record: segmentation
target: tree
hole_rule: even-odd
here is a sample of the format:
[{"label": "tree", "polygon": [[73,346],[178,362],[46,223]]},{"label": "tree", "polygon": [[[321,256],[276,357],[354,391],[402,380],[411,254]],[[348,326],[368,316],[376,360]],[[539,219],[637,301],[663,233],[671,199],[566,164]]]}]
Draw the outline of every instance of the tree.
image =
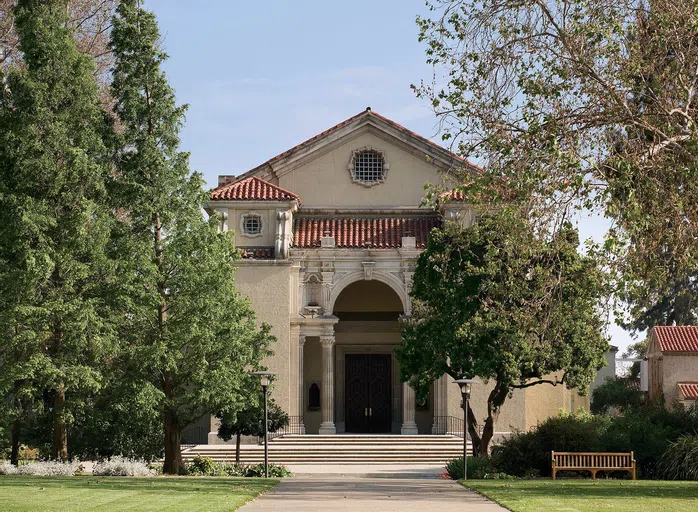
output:
[{"label": "tree", "polygon": [[553,235],[544,236],[534,231],[528,219],[517,210],[501,209],[495,213],[482,215],[476,224],[466,230],[451,222],[431,232],[429,244],[418,260],[413,280],[413,315],[403,326],[401,343],[396,350],[401,369],[401,378],[417,389],[422,389],[445,373],[456,379],[479,377],[495,384],[487,399],[487,414],[480,436],[477,417],[469,410],[468,428],[476,455],[488,453],[499,411],[513,390],[544,384],[567,386],[584,390],[593,380],[598,369],[603,366],[608,344],[602,332],[604,323],[601,317],[600,302],[605,290],[604,274],[598,269],[593,257],[579,255],[577,231],[565,225]]},{"label": "tree", "polygon": [[2,162],[0,166],[0,283],[2,287],[0,330],[3,340],[0,350],[2,392],[13,394],[15,399],[48,393],[53,427],[51,456],[60,460],[68,457],[68,428],[73,410],[84,396],[99,389],[101,382],[101,365],[115,345],[109,315],[103,299],[103,289],[113,281],[114,269],[105,252],[112,223],[106,204],[105,181],[109,173],[108,156],[102,137],[107,125],[99,100],[91,59],[77,51],[64,0],[20,0],[15,9],[15,26],[24,65],[10,68],[2,87]]},{"label": "tree", "polygon": [[[259,400],[255,402],[250,402],[247,407],[233,415],[229,413],[218,414],[218,416],[221,421],[218,432],[218,436],[225,441],[229,441],[234,435],[236,438],[236,449],[235,464],[240,465],[240,450],[241,436],[264,436],[264,409]],[[275,432],[289,424],[289,415],[270,399],[268,405],[268,432]],[[255,380],[254,385],[259,383]]]},{"label": "tree", "polygon": [[591,407],[591,412],[595,414],[607,414],[613,408],[621,412],[631,409],[636,409],[644,403],[644,398],[645,394],[639,389],[639,379],[633,375],[626,377],[617,377],[609,378],[595,389],[592,394]]},{"label": "tree", "polygon": [[[107,95],[109,80],[109,71],[112,64],[111,54],[108,49],[109,31],[113,13],[117,0],[69,0],[67,4],[68,14],[68,24],[73,33],[78,50],[92,58],[94,64],[93,75],[100,85],[101,97],[106,105],[109,101]],[[21,52],[17,52],[19,42],[14,20],[14,8],[18,0],[0,0],[0,68],[5,70],[11,66],[21,65],[22,59]]]},{"label": "tree", "polygon": [[114,209],[122,213],[113,249],[129,256],[123,259],[121,301],[124,313],[120,333],[127,346],[123,359],[133,378],[156,390],[156,406],[162,415],[165,445],[164,473],[173,474],[185,472],[180,449],[180,430],[203,415],[218,411],[233,414],[248,401],[247,371],[260,368],[260,360],[269,353],[269,325],[258,328],[249,302],[236,291],[233,278],[237,256],[231,233],[218,232],[219,218],[204,218],[201,207],[206,199],[201,175],[189,171],[187,154],[179,151],[179,134],[185,108],[176,105],[174,94],[161,68],[166,56],[159,47],[160,38],[155,16],[142,8],[137,0],[122,0],[113,23],[111,47],[115,60],[112,89],[120,131],[114,139],[115,156]]},{"label": "tree", "polygon": [[531,211],[537,222],[555,230],[574,209],[589,209],[614,220],[605,245],[617,279],[615,294],[629,306],[630,327],[641,330],[656,323],[690,322],[696,319],[696,270],[698,263],[698,146],[697,103],[698,35],[694,2],[614,0],[496,0],[488,2],[465,0],[438,0],[432,4],[433,19],[419,18],[420,37],[427,45],[427,60],[443,72],[444,80],[414,88],[420,96],[429,99],[446,127],[444,138],[454,141],[462,154],[483,159],[487,169],[477,177],[456,170],[451,177],[456,185],[487,192],[485,202],[499,202],[497,185],[506,183],[509,196]]}]

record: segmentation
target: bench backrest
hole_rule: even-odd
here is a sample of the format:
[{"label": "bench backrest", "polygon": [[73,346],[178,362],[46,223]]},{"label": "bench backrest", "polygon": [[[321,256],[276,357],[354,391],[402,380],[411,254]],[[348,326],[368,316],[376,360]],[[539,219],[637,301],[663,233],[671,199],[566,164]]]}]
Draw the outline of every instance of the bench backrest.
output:
[{"label": "bench backrest", "polygon": [[559,468],[632,468],[634,461],[634,456],[633,452],[625,453],[596,453],[574,452],[556,452],[552,451],[552,462],[554,467]]}]

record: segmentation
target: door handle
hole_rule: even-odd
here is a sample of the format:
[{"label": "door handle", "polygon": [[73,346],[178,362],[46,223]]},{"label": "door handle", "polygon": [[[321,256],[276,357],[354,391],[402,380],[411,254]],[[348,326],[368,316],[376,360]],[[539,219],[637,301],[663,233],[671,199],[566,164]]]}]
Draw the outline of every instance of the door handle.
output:
[{"label": "door handle", "polygon": [[368,416],[368,408],[365,408],[365,416]]},{"label": "door handle", "polygon": [[372,408],[369,408],[369,416],[372,416]]}]

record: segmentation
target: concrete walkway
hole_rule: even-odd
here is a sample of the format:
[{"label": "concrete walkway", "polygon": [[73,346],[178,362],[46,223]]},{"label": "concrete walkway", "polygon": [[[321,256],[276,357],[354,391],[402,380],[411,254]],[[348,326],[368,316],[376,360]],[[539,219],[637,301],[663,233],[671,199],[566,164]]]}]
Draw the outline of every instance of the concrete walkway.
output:
[{"label": "concrete walkway", "polygon": [[369,478],[346,477],[340,478],[298,477],[284,479],[275,489],[241,508],[239,512],[384,512],[507,512],[504,508],[464,488],[455,482],[441,479]]}]

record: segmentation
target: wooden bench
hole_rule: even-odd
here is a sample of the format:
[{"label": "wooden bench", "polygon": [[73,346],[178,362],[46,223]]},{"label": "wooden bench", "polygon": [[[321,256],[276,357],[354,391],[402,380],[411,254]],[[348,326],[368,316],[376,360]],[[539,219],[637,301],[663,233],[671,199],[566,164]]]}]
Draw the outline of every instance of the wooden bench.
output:
[{"label": "wooden bench", "polygon": [[591,472],[592,479],[596,479],[596,473],[599,471],[627,471],[631,473],[633,481],[636,479],[636,463],[633,452],[625,453],[596,453],[574,452],[558,452],[552,451],[552,479],[555,480],[558,471],[586,470]]}]

